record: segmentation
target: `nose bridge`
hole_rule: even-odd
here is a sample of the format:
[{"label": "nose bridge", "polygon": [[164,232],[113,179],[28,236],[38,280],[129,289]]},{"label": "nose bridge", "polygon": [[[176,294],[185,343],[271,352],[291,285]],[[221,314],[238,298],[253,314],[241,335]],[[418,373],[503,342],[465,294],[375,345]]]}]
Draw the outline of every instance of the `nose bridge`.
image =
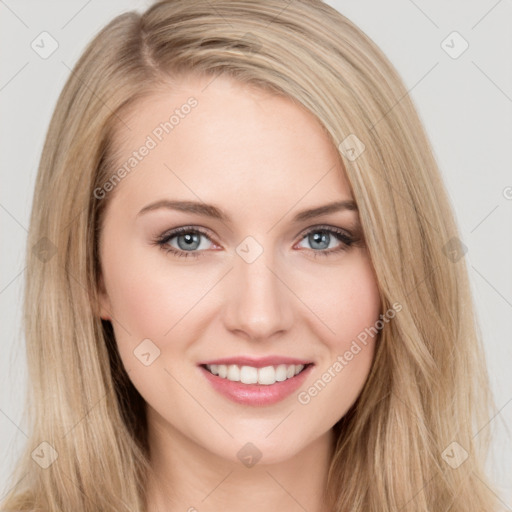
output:
[{"label": "nose bridge", "polygon": [[259,339],[268,338],[277,332],[289,329],[293,322],[291,294],[284,283],[276,267],[274,255],[270,249],[264,250],[262,246],[253,240],[247,239],[238,246],[234,261],[234,266],[226,299],[228,303],[226,309],[226,327],[232,330],[245,332],[250,338]]}]

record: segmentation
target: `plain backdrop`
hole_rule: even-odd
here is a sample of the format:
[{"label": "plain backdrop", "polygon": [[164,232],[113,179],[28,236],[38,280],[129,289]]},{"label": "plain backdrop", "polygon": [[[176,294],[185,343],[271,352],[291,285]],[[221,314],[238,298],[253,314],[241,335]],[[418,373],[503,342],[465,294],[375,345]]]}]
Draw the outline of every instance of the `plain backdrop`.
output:
[{"label": "plain backdrop", "polygon": [[[353,21],[379,45],[400,73],[427,129],[457,217],[462,241],[468,248],[466,258],[484,340],[487,360],[499,413],[486,427],[494,432],[493,456],[488,465],[505,506],[512,511],[512,364],[512,143],[512,2],[504,0],[386,0],[332,0],[327,2]],[[1,252],[0,273],[1,350],[0,369],[0,499],[7,490],[6,479],[27,437],[21,420],[22,404],[26,382],[25,353],[21,322],[22,293],[24,282],[24,253],[35,178],[47,127],[59,93],[84,47],[99,30],[116,15],[129,10],[143,10],[150,1],[120,0],[105,2],[97,0],[0,0],[0,32],[2,57],[0,61],[0,168],[1,176],[0,199]],[[45,52],[58,45],[50,56],[43,55],[41,38],[45,38]]]}]

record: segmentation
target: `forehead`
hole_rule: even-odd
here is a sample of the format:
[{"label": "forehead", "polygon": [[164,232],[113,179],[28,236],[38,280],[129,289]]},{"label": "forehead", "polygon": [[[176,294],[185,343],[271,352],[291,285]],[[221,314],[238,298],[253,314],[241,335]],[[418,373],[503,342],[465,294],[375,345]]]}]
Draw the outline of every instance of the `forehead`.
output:
[{"label": "forehead", "polygon": [[[185,197],[211,202],[233,195],[256,197],[291,205],[306,194],[319,194],[321,200],[333,200],[351,197],[339,154],[315,116],[292,100],[255,87],[240,83],[228,77],[219,76],[214,78],[189,77],[166,89],[160,90],[138,102],[122,117],[129,129],[120,124],[113,142],[117,150],[117,165],[121,166],[132,159],[133,168],[118,186],[120,193],[155,199],[155,194]],[[142,158],[140,154],[144,146],[148,148]]]}]

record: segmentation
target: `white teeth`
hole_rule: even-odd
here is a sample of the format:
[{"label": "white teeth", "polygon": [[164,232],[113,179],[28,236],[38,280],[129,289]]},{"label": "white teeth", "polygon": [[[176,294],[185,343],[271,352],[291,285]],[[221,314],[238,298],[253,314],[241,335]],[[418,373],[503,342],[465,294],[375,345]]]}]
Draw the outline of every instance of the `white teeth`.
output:
[{"label": "white teeth", "polygon": [[242,366],[240,370],[240,381],[245,384],[254,384],[258,382],[258,369],[253,367],[247,366]]},{"label": "white teeth", "polygon": [[283,364],[278,366],[275,372],[275,377],[276,381],[282,381],[286,380],[287,376],[287,369],[286,365],[283,365]]},{"label": "white teeth", "polygon": [[240,368],[236,365],[230,365],[228,368],[227,375],[227,379],[236,382],[241,380],[241,373]]},{"label": "white teeth", "polygon": [[304,365],[288,365],[282,364],[275,367],[273,366],[258,368],[247,366],[229,365],[206,365],[207,369],[213,374],[234,382],[241,382],[245,384],[252,384],[271,385],[277,382],[284,381],[293,377],[299,373],[304,369]]},{"label": "white teeth", "polygon": [[273,367],[271,366],[266,366],[268,367],[263,367],[258,369],[258,383],[260,384],[269,385],[275,383],[276,379],[275,378],[275,371]]}]

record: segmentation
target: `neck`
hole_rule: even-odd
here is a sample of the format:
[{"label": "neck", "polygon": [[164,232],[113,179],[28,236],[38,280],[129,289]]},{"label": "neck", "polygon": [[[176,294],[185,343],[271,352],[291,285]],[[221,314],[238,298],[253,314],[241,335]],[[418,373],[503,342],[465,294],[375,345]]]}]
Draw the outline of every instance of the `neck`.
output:
[{"label": "neck", "polygon": [[149,439],[152,474],[148,477],[147,496],[148,512],[204,512],[213,511],[234,512],[242,509],[246,512],[274,512],[286,510],[290,512],[320,512],[325,510],[324,495],[329,465],[333,451],[334,435],[332,429],[310,443],[290,458],[271,464],[257,463],[250,467],[214,453],[184,435],[162,419],[153,418],[150,407],[148,413]]}]

